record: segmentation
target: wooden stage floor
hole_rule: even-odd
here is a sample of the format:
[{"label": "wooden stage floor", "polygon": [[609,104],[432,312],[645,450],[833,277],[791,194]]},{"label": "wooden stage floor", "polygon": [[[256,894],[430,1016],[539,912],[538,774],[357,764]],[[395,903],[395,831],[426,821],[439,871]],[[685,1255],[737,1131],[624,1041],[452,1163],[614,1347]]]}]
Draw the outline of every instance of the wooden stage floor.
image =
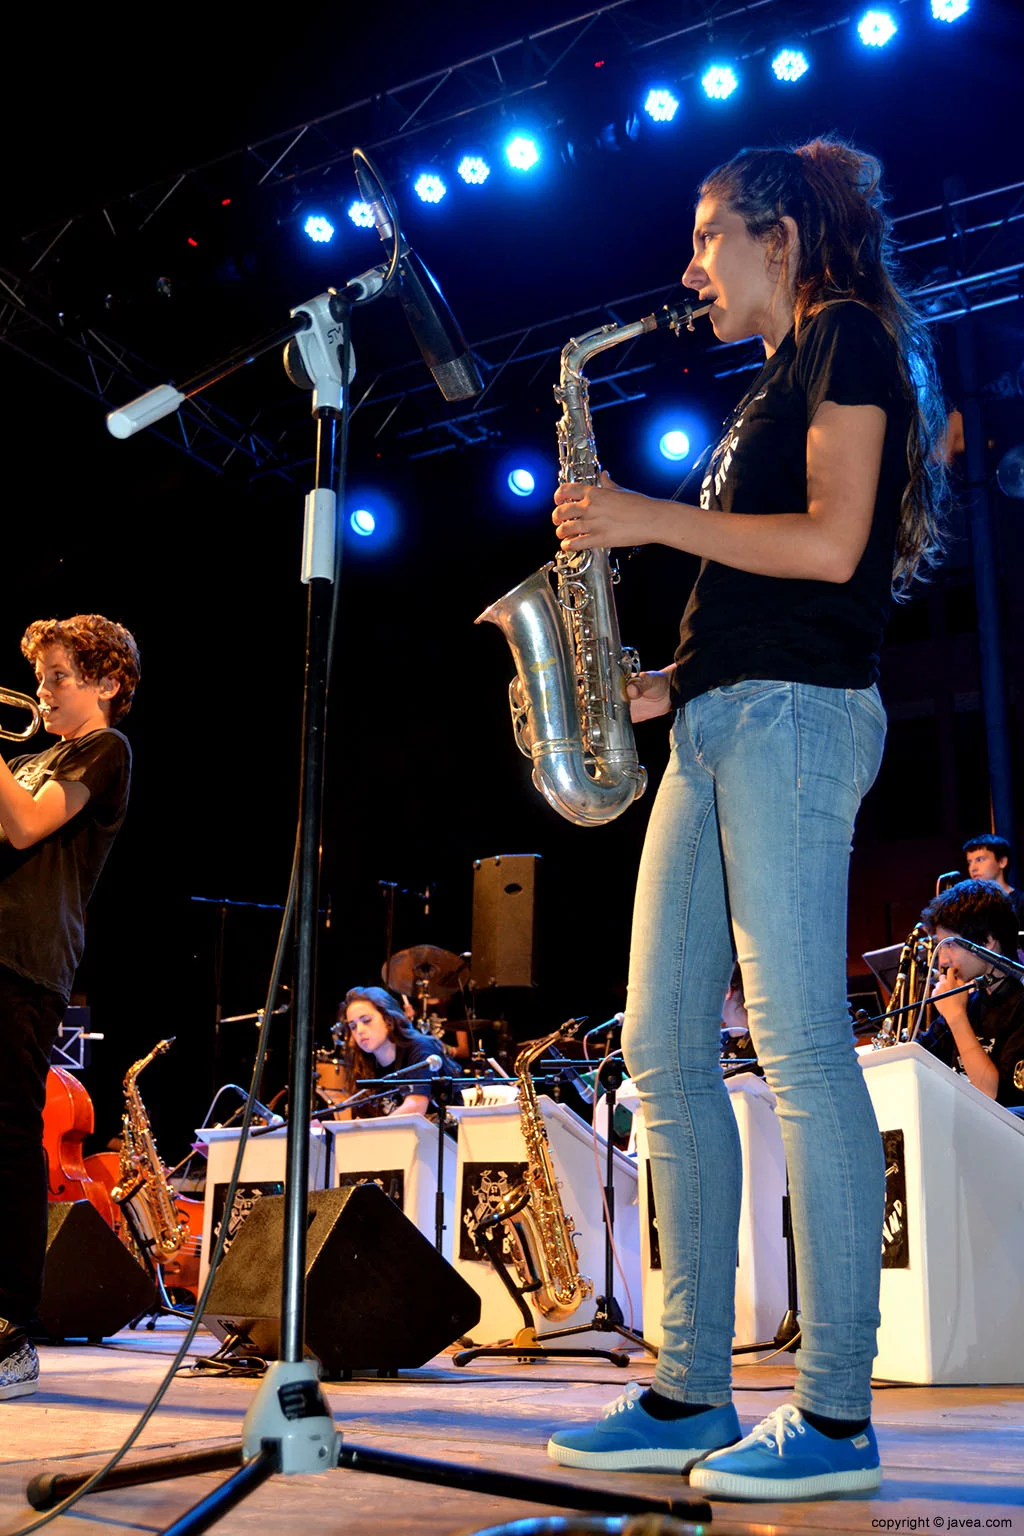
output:
[{"label": "wooden stage floor", "polygon": [[[779,1505],[715,1503],[710,1530],[729,1536],[743,1530],[825,1532],[1004,1530],[1024,1535],[1024,1387],[936,1387],[878,1387],[875,1418],[886,1475],[876,1497]],[[581,1473],[555,1467],[545,1456],[546,1437],[557,1427],[589,1420],[632,1379],[649,1382],[653,1366],[641,1356],[629,1372],[601,1363],[558,1361],[531,1366],[492,1360],[456,1370],[444,1354],[425,1368],[388,1382],[370,1378],[325,1387],[339,1426],[348,1441],[377,1448],[647,1494],[685,1491],[677,1478],[662,1475]],[[45,1467],[73,1471],[94,1466],[121,1441],[155,1387],[181,1338],[176,1321],[153,1334],[124,1332],[103,1346],[41,1347],[41,1388],[35,1397],[0,1403],[0,1534],[16,1531],[33,1515],[23,1496],[27,1479]],[[225,1536],[248,1532],[381,1536],[408,1531],[459,1536],[525,1518],[565,1514],[556,1509],[336,1469],[321,1477],[274,1478],[214,1527]],[[253,1381],[179,1377],[141,1439],[142,1454],[164,1454],[235,1439],[256,1385]],[[159,1532],[223,1476],[209,1475],[91,1496],[47,1528],[57,1533]],[[793,1371],[775,1364],[737,1368],[738,1409],[745,1428],[785,1400]],[[201,1331],[195,1351],[208,1355],[216,1343]]]}]

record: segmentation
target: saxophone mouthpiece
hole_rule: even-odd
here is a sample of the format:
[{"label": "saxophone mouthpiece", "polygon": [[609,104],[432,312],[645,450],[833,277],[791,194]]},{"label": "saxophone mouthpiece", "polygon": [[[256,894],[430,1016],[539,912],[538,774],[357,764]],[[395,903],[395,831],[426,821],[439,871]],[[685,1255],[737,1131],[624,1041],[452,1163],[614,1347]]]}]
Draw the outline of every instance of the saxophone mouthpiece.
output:
[{"label": "saxophone mouthpiece", "polygon": [[657,326],[666,326],[678,335],[683,328],[691,333],[695,332],[694,321],[708,314],[713,307],[712,302],[701,306],[695,307],[685,304],[675,308],[666,305],[657,318]]},{"label": "saxophone mouthpiece", "polygon": [[568,1019],[561,1027],[560,1033],[568,1036],[575,1035],[577,1031],[587,1020],[589,1016],[584,1015]]}]

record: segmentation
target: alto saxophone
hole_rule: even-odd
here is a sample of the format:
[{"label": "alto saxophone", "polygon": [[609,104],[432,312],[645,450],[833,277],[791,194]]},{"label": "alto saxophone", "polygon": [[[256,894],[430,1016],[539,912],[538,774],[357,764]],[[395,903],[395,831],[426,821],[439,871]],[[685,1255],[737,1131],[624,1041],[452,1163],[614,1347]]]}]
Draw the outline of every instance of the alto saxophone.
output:
[{"label": "alto saxophone", "polygon": [[[533,762],[533,785],[560,814],[577,825],[601,825],[617,817],[644,792],[648,775],[638,761],[625,684],[641,670],[636,652],[621,643],[613,590],[619,576],[605,549],[563,552],[487,609],[475,621],[498,624],[512,649],[517,675],[508,689],[514,734],[519,750]],[[583,367],[598,353],[665,326],[677,333],[712,308],[709,304],[698,308],[665,309],[631,324],[604,326],[568,342],[561,352],[560,378],[553,394],[563,410],[558,424],[559,482],[597,485],[601,476]]]},{"label": "alto saxophone", "polygon": [[147,1112],[137,1087],[138,1076],[155,1058],[168,1050],[173,1040],[161,1040],[149,1054],[132,1065],[124,1078],[125,1108],[122,1123],[122,1138],[118,1180],[111,1192],[112,1202],[125,1209],[131,1232],[143,1259],[148,1265],[160,1265],[177,1253],[190,1234],[190,1228],[176,1204],[164,1166],[157,1152]]},{"label": "alto saxophone", "polygon": [[528,1044],[517,1055],[514,1068],[518,1081],[520,1120],[528,1164],[522,1178],[479,1225],[493,1229],[504,1223],[511,1239],[512,1259],[522,1290],[544,1317],[553,1321],[568,1318],[593,1291],[592,1281],[580,1274],[572,1220],[565,1212],[552,1163],[547,1133],[531,1074],[531,1066],[551,1045],[575,1032],[575,1020],[542,1039]]}]

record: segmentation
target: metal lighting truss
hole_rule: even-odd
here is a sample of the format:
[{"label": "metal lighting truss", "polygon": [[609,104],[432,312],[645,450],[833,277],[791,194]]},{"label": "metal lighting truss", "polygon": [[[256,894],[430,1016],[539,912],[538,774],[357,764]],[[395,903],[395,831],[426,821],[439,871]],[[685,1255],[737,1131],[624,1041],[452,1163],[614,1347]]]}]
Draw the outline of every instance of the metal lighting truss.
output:
[{"label": "metal lighting truss", "polygon": [[[472,347],[486,384],[469,411],[445,406],[418,360],[378,372],[356,394],[353,411],[358,431],[379,439],[391,427],[392,439],[411,460],[476,445],[501,437],[499,414],[531,397],[547,404],[560,350],[569,337],[603,324],[618,324],[679,296],[675,285],[631,294],[582,310],[553,317],[476,342]],[[1024,210],[1024,182],[1016,182],[897,217],[897,232],[911,236],[900,243],[903,259],[913,258],[923,274],[934,259],[931,274],[913,288],[928,321],[941,322],[1011,303],[1021,297],[1024,260],[1016,259]],[[122,344],[60,312],[34,284],[0,268],[0,342],[111,408],[161,380],[159,373]],[[159,437],[220,474],[235,463],[252,480],[273,476],[296,480],[309,459],[296,456],[304,419],[289,395],[244,423],[204,398],[187,402],[169,427],[155,429]],[[636,342],[616,354],[618,365],[590,379],[594,411],[646,398],[643,376],[672,365],[657,360],[631,362]],[[709,346],[714,376],[720,379],[755,366],[729,346]],[[961,252],[974,252],[958,272],[948,271],[949,227],[956,228]]]},{"label": "metal lighting truss", "polygon": [[[485,389],[468,410],[447,413],[421,368],[409,363],[378,373],[356,397],[354,412],[370,416],[375,437],[394,424],[394,435],[412,459],[482,443],[502,434],[495,418],[503,408],[529,397],[539,383],[543,385],[542,397],[549,400],[560,350],[569,338],[603,324],[627,322],[667,301],[678,302],[678,286],[635,293],[585,310],[540,322],[475,343],[472,349],[485,380]],[[1008,304],[1022,298],[1024,259],[1013,259],[1021,250],[1020,227],[1024,217],[1024,181],[1020,181],[899,216],[894,220],[902,263],[919,275],[911,290],[927,322],[938,323]],[[638,376],[673,368],[666,351],[653,360],[630,364],[637,342],[616,353],[617,365],[590,378],[593,411],[645,398]],[[761,366],[763,355],[750,360],[747,343],[707,347],[715,379]],[[962,262],[960,271],[949,270],[950,234],[957,236]]]},{"label": "metal lighting truss", "polygon": [[[0,342],[111,408],[167,377],[125,345],[76,315],[75,304],[62,305],[63,273],[80,259],[101,264],[105,250],[153,234],[162,220],[179,216],[182,204],[213,197],[212,187],[239,187],[251,197],[275,190],[296,208],[312,186],[321,189],[348,162],[353,143],[360,142],[382,159],[389,175],[401,173],[401,146],[441,129],[448,138],[487,119],[514,122],[519,107],[557,112],[555,84],[564,70],[592,65],[594,48],[635,69],[655,67],[668,82],[689,79],[710,36],[739,60],[763,53],[784,24],[792,38],[807,37],[850,23],[849,13],[833,0],[809,6],[805,0],[612,0],[582,13],[173,174],[34,231],[0,275]],[[358,396],[356,409],[369,415],[376,436],[394,423],[397,438],[412,457],[485,441],[499,432],[495,418],[512,396],[553,379],[558,350],[571,333],[626,318],[671,296],[666,289],[637,294],[486,339],[474,347],[486,381],[485,391],[468,413],[443,409],[417,362],[378,373]],[[249,421],[195,399],[158,435],[218,473],[241,465],[252,477],[290,476],[298,466],[290,438],[293,402],[263,408]],[[1008,302],[1018,296],[1020,265],[1010,257],[984,269],[974,260],[966,273],[939,273],[919,285],[921,300],[934,320]],[[989,246],[976,240],[971,249],[1004,256],[1010,229],[1024,214],[995,201],[1020,192],[1020,184],[960,199],[950,208],[971,222],[960,243],[989,231]],[[593,379],[594,410],[644,397],[638,377],[658,367],[656,360],[629,366],[630,348],[611,372]],[[943,205],[898,219],[900,226],[939,215],[939,233],[928,232],[904,246],[905,252],[924,252],[948,243]],[[718,376],[743,368],[722,358]]]},{"label": "metal lighting truss", "polygon": [[[164,381],[153,366],[145,362],[127,346],[57,307],[52,298],[30,281],[0,267],[0,342],[10,351],[39,366],[110,409]],[[187,401],[165,427],[151,428],[152,433],[219,475],[225,473],[234,461],[246,464],[250,473],[292,476],[275,445],[255,430],[255,423],[245,424],[204,398]]]},{"label": "metal lighting truss", "polygon": [[609,62],[661,71],[672,82],[689,79],[709,38],[728,45],[730,54],[740,60],[762,54],[784,24],[794,40],[828,31],[850,22],[845,3],[835,0],[745,0],[612,0],[414,79],[348,103],[332,111],[168,175],[43,226],[22,238],[23,259],[14,264],[27,273],[39,273],[69,244],[82,237],[100,244],[142,231],[187,194],[191,184],[237,186],[253,190],[294,187],[297,197],[315,188],[321,194],[333,169],[343,167],[348,186],[348,164],[354,144],[370,150],[391,174],[389,153],[433,130],[445,130],[448,137],[469,127],[476,133],[481,115],[509,124],[520,107],[552,119],[561,114],[550,88],[565,68],[592,67],[594,48],[610,54]]}]

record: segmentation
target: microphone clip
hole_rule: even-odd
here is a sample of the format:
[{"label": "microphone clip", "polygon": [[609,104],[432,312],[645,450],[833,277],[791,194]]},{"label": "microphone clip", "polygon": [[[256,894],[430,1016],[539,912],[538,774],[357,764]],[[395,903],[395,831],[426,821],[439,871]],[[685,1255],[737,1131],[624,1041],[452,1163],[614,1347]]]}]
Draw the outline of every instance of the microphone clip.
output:
[{"label": "microphone clip", "polygon": [[313,390],[313,412],[326,408],[341,412],[344,389],[355,375],[355,360],[352,348],[348,346],[349,368],[347,381],[342,378],[341,348],[345,338],[347,301],[343,301],[343,311],[338,310],[340,296],[332,289],[292,309],[291,317],[303,326],[286,344],[284,351],[284,366],[290,380],[299,387]]}]

